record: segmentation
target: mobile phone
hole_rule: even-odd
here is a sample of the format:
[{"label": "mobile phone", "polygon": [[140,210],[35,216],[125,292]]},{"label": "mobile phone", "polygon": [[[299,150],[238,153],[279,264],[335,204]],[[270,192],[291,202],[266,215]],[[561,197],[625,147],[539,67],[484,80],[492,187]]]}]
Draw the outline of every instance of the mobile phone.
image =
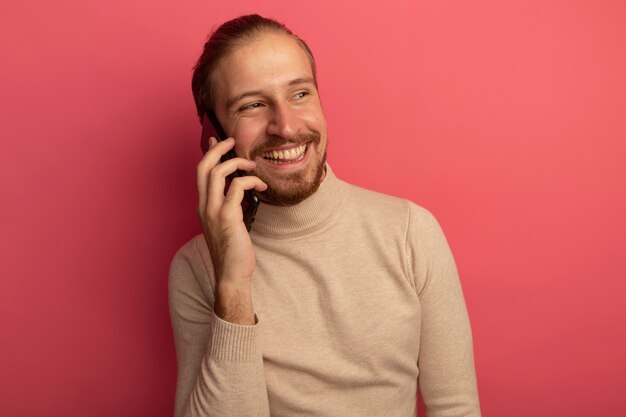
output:
[{"label": "mobile phone", "polygon": [[[209,138],[214,137],[219,141],[223,141],[228,137],[213,111],[207,111],[203,117],[201,141],[201,147],[203,154],[209,150]],[[243,219],[249,233],[253,224],[260,201],[254,190],[246,190],[242,201]],[[247,175],[244,171],[236,170],[235,172],[227,176],[227,180],[226,191],[230,185],[230,183],[236,176],[243,176]],[[221,162],[224,162],[237,156],[233,148],[229,152],[221,157]]]}]

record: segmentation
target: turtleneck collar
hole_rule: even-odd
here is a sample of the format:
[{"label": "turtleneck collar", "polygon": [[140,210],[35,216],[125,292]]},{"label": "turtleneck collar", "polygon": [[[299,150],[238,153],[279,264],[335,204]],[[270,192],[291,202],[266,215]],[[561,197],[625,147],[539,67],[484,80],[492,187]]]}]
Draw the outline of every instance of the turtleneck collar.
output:
[{"label": "turtleneck collar", "polygon": [[346,184],[335,176],[328,164],[326,164],[326,174],[317,191],[303,201],[293,206],[280,206],[267,204],[262,202],[259,207],[252,228],[252,236],[256,236],[274,239],[290,239],[304,236],[322,228],[336,215],[341,211],[339,209],[346,195],[345,190]]}]

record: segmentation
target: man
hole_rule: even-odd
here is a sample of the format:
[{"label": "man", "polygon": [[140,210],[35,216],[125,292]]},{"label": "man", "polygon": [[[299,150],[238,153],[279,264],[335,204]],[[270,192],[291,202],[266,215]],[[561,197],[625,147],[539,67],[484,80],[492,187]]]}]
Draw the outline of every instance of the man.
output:
[{"label": "man", "polygon": [[[209,39],[197,64],[192,83],[199,117],[212,110],[230,139],[221,142],[211,139],[211,147],[197,167],[199,202],[198,214],[204,231],[180,249],[172,261],[169,284],[171,313],[179,367],[175,416],[415,416],[418,383],[430,416],[480,416],[473,360],[470,325],[454,262],[440,227],[429,212],[407,201],[364,190],[337,179],[326,162],[327,128],[318,93],[314,60],[306,44],[277,22],[255,15],[240,17],[222,25]],[[262,201],[250,234],[244,225],[241,204],[245,190],[255,189]],[[224,195],[226,176],[238,169],[250,174],[234,180]],[[220,163],[220,157],[233,148],[239,157]]]}]

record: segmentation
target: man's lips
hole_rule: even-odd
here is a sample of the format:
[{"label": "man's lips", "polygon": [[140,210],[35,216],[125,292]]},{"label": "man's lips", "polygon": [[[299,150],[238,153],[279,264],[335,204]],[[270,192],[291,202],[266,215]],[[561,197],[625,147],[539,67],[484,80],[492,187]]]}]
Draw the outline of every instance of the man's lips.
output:
[{"label": "man's lips", "polygon": [[276,147],[272,147],[264,149],[261,153],[262,154],[267,152],[288,150],[299,147],[308,143],[309,142],[301,142],[303,143],[293,144],[287,144],[282,146]]},{"label": "man's lips", "polygon": [[289,150],[305,144],[309,145],[314,144],[320,144],[321,135],[317,132],[312,131],[310,132],[303,132],[288,138],[287,137],[269,136],[261,143],[260,143],[251,150],[249,155],[252,160],[259,158],[263,158],[263,154],[268,152]]},{"label": "man's lips", "polygon": [[260,152],[260,156],[265,160],[274,163],[282,163],[295,162],[303,159],[305,155],[310,142],[306,142],[306,143],[295,145],[278,147],[265,150],[262,152]]}]

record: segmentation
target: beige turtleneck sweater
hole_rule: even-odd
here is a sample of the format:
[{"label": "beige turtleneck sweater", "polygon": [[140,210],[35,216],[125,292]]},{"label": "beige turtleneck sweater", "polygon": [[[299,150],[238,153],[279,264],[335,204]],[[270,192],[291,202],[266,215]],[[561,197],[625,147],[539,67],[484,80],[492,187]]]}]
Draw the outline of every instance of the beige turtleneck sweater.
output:
[{"label": "beige turtleneck sweater", "polygon": [[180,249],[172,260],[169,282],[170,308],[178,361],[175,416],[372,417],[388,416],[399,417],[416,416],[416,392],[419,384],[429,417],[458,416],[480,416],[469,319],[453,258],[440,227],[430,212],[408,201],[361,189],[337,179],[327,166],[327,175],[317,192],[297,206],[284,207],[261,204],[251,234],[257,261],[253,282],[253,303],[258,322],[253,326],[236,325],[221,320],[213,312],[215,278],[204,236],[198,235]]}]

